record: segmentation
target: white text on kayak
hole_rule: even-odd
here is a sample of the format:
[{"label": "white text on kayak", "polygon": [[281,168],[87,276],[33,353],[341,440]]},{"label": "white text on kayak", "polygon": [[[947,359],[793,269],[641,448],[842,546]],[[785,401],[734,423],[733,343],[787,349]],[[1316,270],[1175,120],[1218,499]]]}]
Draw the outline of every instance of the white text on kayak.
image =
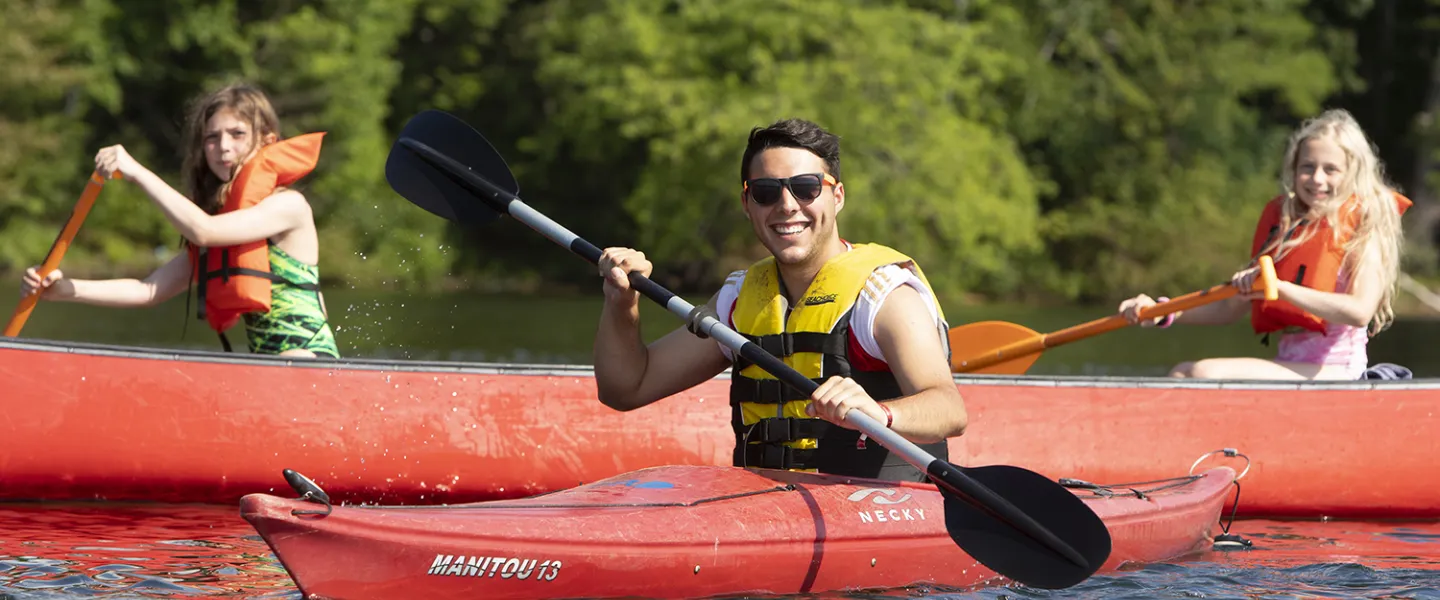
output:
[{"label": "white text on kayak", "polygon": [[494,577],[498,576],[504,579],[526,580],[532,578],[541,581],[552,581],[556,578],[561,567],[561,560],[546,560],[542,562],[537,559],[526,559],[511,557],[498,557],[451,555],[437,554],[427,574],[437,576]]},{"label": "white text on kayak", "polygon": [[863,511],[859,513],[861,522],[865,523],[925,520],[925,514],[923,509],[915,508],[907,508],[905,509],[893,509],[885,510]]}]

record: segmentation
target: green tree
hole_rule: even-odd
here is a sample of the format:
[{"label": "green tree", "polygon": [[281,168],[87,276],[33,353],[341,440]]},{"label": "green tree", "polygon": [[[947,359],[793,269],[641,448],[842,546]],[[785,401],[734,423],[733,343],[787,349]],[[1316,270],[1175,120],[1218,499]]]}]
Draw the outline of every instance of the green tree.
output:
[{"label": "green tree", "polygon": [[[8,32],[0,40],[0,136],[0,246],[0,273],[14,271],[39,263],[84,186],[89,155],[84,145],[87,130],[83,118],[90,106],[113,104],[116,99],[113,79],[97,68],[92,59],[101,37],[98,21],[91,16],[98,2],[64,2],[57,0],[17,0],[0,4],[0,19]],[[95,247],[82,238],[74,254],[82,256]]]},{"label": "green tree", "polygon": [[646,250],[676,282],[692,288],[713,288],[725,270],[738,267],[759,254],[739,206],[739,161],[749,129],[787,117],[805,117],[831,129],[843,137],[842,174],[849,195],[840,230],[850,240],[888,243],[916,256],[937,286],[949,292],[1018,285],[1012,263],[1036,254],[1037,193],[1016,147],[1004,133],[984,123],[1001,106],[985,96],[988,83],[999,80],[1012,59],[983,44],[984,28],[948,22],[931,13],[885,2],[801,1],[635,1],[575,2],[555,0],[531,9],[523,32],[525,45],[535,53],[536,79],[547,101],[542,123],[522,144],[539,163],[575,156],[632,185],[606,190],[615,197],[575,195],[570,200],[616,207],[633,223],[633,237],[612,240]]},{"label": "green tree", "polygon": [[[34,0],[15,8],[18,21],[42,49],[7,72],[27,94],[7,96],[6,114],[22,117],[37,134],[25,135],[53,156],[38,154],[35,159],[64,165],[46,186],[20,185],[31,198],[44,197],[44,203],[31,202],[18,219],[5,219],[35,237],[46,230],[36,219],[54,220],[57,209],[78,191],[87,156],[100,146],[121,143],[148,166],[179,188],[184,118],[191,100],[205,91],[237,79],[257,83],[271,95],[280,114],[284,135],[321,130],[328,132],[320,167],[301,185],[315,209],[322,238],[322,274],[360,286],[405,285],[437,280],[449,267],[442,245],[443,224],[401,201],[384,181],[383,167],[392,136],[387,126],[391,95],[400,78],[400,63],[393,56],[417,9],[415,0],[327,0],[305,4],[285,1],[87,0],[81,5]],[[104,250],[108,274],[147,270],[177,248],[175,232],[133,187],[112,184],[88,221],[81,241]],[[7,248],[23,245],[30,256],[45,245],[17,236],[5,236],[5,257],[20,251]],[[83,103],[68,113],[45,108],[69,97],[84,100],[87,92],[102,102]],[[87,72],[64,61],[71,54],[92,59]],[[25,38],[11,38],[12,48],[24,49]],[[15,172],[46,173],[28,166]],[[70,153],[61,160],[52,157],[63,149]]]},{"label": "green tree", "polygon": [[1042,228],[1051,261],[1035,278],[1063,297],[1089,300],[1118,298],[1141,291],[1170,292],[1197,289],[1223,280],[1247,261],[1251,233],[1263,203],[1278,192],[1279,164],[1286,134],[1301,119],[1319,112],[1325,98],[1339,87],[1341,76],[1303,12],[1303,1],[1033,0],[1020,4],[978,3],[969,16],[997,24],[991,42],[1027,59],[1007,86],[1005,125],[1022,144],[1035,173],[1047,180]]}]

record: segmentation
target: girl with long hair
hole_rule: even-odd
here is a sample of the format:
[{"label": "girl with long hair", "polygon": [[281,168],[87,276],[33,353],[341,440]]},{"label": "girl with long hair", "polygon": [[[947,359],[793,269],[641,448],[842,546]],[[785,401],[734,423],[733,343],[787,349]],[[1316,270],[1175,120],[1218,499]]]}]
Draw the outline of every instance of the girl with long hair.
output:
[{"label": "girl with long hair", "polygon": [[[1275,360],[1245,357],[1213,358],[1179,364],[1170,371],[1171,377],[1223,379],[1351,380],[1361,378],[1368,365],[1366,349],[1369,339],[1394,321],[1393,307],[1403,236],[1399,217],[1412,204],[1385,180],[1382,163],[1358,123],[1344,110],[1330,110],[1304,123],[1289,139],[1282,170],[1282,194],[1270,201],[1263,213],[1253,239],[1251,266],[1234,274],[1232,282],[1242,292],[1224,301],[1141,323],[1145,327],[1184,324],[1228,324],[1250,313],[1253,330],[1263,335],[1280,334]],[[1252,288],[1258,272],[1255,262],[1262,255],[1272,256],[1277,267],[1279,299],[1267,302]],[[1145,294],[1123,301],[1118,310],[1132,322],[1139,322],[1138,311],[1157,302]]]},{"label": "girl with long hair", "polygon": [[42,279],[32,266],[23,276],[21,294],[43,293],[42,299],[124,307],[151,306],[167,301],[197,283],[200,291],[200,312],[226,343],[223,332],[243,318],[251,352],[304,357],[339,357],[334,335],[327,321],[318,276],[319,243],[311,208],[304,195],[288,186],[314,168],[322,134],[309,134],[281,141],[279,121],[268,97],[254,86],[236,83],[207,94],[194,103],[186,128],[184,170],[188,198],[141,164],[119,144],[100,149],[95,157],[96,170],[104,178],[116,173],[142,188],[187,242],[187,249],[143,279],[74,280],[55,270]]}]

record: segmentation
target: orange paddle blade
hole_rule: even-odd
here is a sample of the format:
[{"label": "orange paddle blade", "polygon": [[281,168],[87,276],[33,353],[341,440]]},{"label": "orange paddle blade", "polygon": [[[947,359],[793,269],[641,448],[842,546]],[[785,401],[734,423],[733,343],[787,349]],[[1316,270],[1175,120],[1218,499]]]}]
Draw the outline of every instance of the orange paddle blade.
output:
[{"label": "orange paddle blade", "polygon": [[[986,374],[1005,374],[1018,375],[1025,374],[1033,363],[1038,359],[1044,343],[1044,336],[1038,332],[1017,324],[1000,321],[984,321],[953,327],[948,332],[953,372],[968,372]],[[1020,344],[1027,347],[1032,339],[1034,348],[1028,351],[1022,349],[1011,353],[1014,358],[1006,360],[1002,357],[995,363],[976,369],[966,368],[973,359],[988,358],[991,353]]]}]

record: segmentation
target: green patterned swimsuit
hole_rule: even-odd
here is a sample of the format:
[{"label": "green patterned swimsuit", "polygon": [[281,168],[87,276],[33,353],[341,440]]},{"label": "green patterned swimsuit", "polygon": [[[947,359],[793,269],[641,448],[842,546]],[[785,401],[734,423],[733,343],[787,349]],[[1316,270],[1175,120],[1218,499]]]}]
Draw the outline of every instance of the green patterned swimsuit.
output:
[{"label": "green patterned swimsuit", "polygon": [[[267,313],[246,313],[244,317],[249,347],[252,353],[277,354],[288,350],[301,349],[309,350],[319,356],[339,357],[335,336],[327,321],[318,291],[307,290],[279,281],[272,283],[271,310]],[[318,267],[304,263],[292,257],[272,243],[269,247],[270,272],[288,281],[319,286]]]}]

